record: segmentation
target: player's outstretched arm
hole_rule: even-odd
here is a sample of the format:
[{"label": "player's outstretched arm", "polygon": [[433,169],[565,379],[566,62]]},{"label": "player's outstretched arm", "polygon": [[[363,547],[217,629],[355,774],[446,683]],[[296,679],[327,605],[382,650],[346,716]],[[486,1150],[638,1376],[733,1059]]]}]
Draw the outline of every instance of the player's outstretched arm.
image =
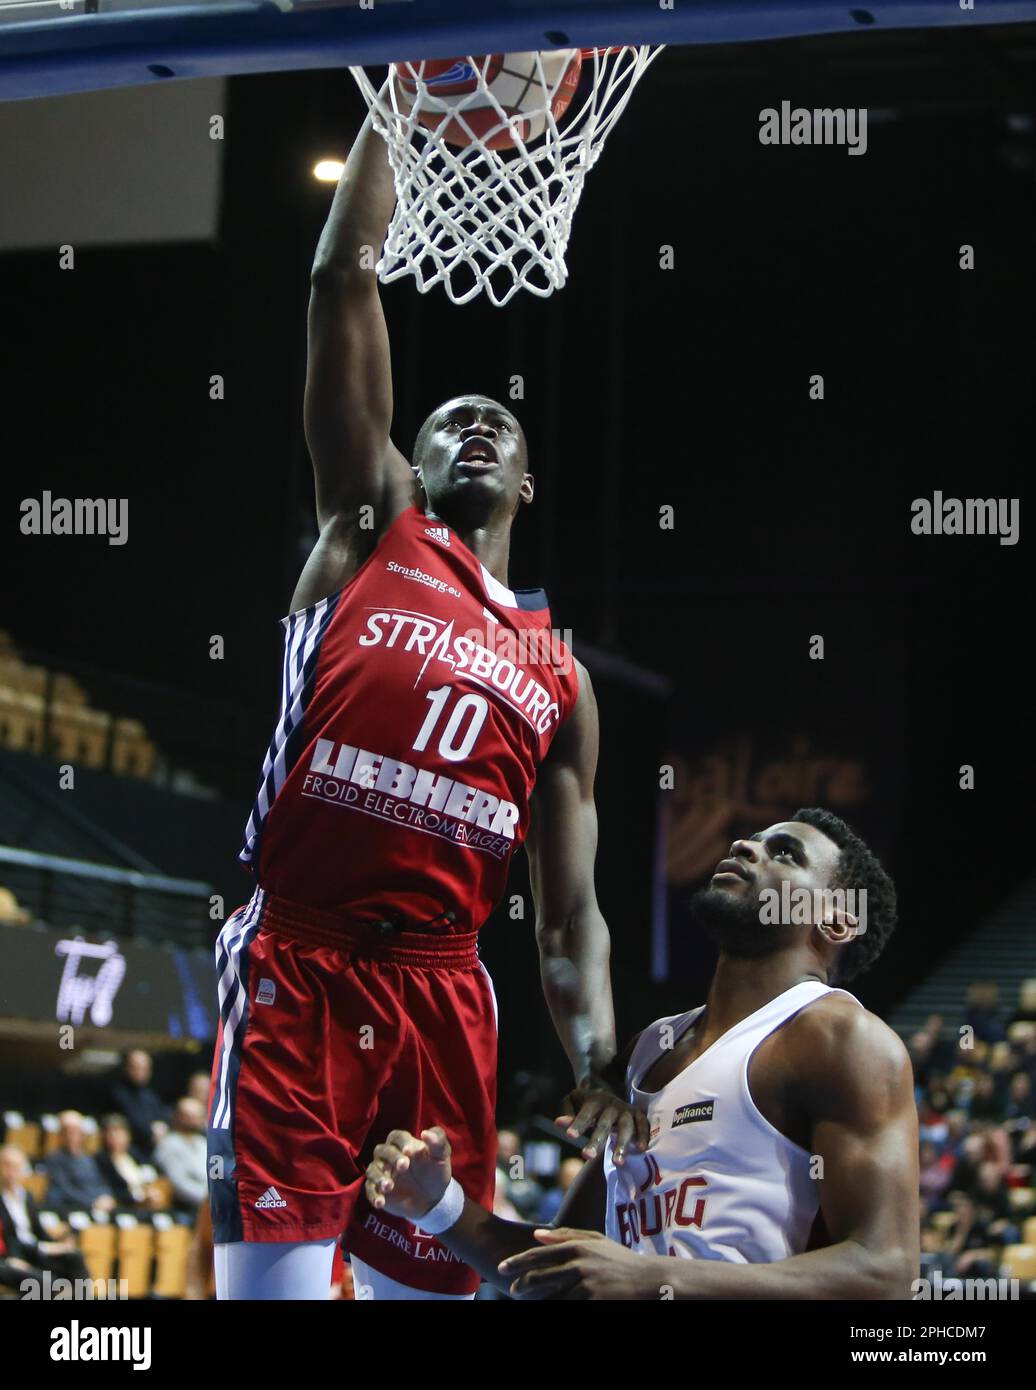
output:
[{"label": "player's outstretched arm", "polygon": [[570,1134],[587,1136],[586,1156],[593,1157],[613,1131],[620,1146],[647,1141],[647,1121],[615,1093],[622,1082],[614,1073],[615,1029],[609,968],[610,936],[595,893],[594,872],[597,843],[597,816],[593,793],[599,742],[598,712],[588,672],[578,663],[579,695],[574,709],[558,732],[539,771],[531,803],[531,819],[527,842],[544,995],[560,1040],[573,1067],[577,1087],[566,1100],[571,1111]]},{"label": "player's outstretched arm", "polygon": [[[365,1194],[374,1210],[384,1210],[418,1224],[441,1201],[452,1179],[451,1147],[443,1130],[438,1125],[416,1136],[401,1130],[392,1131],[384,1143],[377,1145],[366,1171]],[[509,1257],[535,1246],[534,1232],[550,1230],[550,1223],[528,1224],[504,1220],[465,1197],[455,1223],[436,1234],[439,1242],[500,1289],[507,1292],[513,1277],[500,1273],[498,1266]],[[591,1239],[596,1230],[603,1228],[605,1194],[600,1162],[586,1165],[567,1195],[557,1219],[572,1222],[580,1218],[586,1221],[589,1229],[579,1233]]]},{"label": "player's outstretched arm", "polygon": [[[308,320],[308,349],[304,409],[305,432],[314,467],[320,541],[305,571],[295,607],[317,600],[342,584],[388,524],[412,501],[413,476],[408,463],[390,440],[393,405],[389,340],[374,268],[396,199],[384,141],[374,130],[368,117],[355,141],[342,174],[313,262]],[[361,507],[371,506],[373,525],[361,525]]]}]

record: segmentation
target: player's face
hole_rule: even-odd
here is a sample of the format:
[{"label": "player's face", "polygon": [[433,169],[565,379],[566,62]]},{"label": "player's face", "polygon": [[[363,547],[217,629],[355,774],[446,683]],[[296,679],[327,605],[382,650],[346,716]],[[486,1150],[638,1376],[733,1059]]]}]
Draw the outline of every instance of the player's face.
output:
[{"label": "player's face", "polygon": [[505,509],[513,515],[521,501],[532,500],[532,479],[526,471],[526,445],[518,420],[501,405],[485,397],[470,396],[452,399],[433,413],[423,433],[419,473],[429,505],[437,512],[457,506],[488,512]]},{"label": "player's face", "polygon": [[803,823],[779,823],[746,839],[737,840],[731,845],[729,857],[719,863],[707,889],[694,898],[695,915],[723,951],[739,955],[762,955],[787,943],[803,932],[803,926],[777,924],[769,907],[775,905],[778,912],[782,911],[784,891],[806,889],[811,899],[814,890],[829,888],[836,878],[840,851],[836,845],[820,831]]},{"label": "player's face", "polygon": [[820,889],[828,887],[835,876],[840,853],[838,847],[822,832],[804,823],[788,822],[776,824],[745,839],[737,840],[731,845],[729,857],[719,863],[709,887],[744,899],[757,900],[765,890],[779,890],[786,880],[791,888]]}]

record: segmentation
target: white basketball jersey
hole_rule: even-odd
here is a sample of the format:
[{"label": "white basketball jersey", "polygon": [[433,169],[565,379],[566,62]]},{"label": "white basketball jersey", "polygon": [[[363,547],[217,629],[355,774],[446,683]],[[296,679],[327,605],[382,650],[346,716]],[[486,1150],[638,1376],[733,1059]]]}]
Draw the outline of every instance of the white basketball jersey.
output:
[{"label": "white basketball jersey", "polygon": [[641,1091],[638,1084],[660,1057],[667,1055],[703,1012],[705,1006],[655,1022],[641,1034],[633,1050],[626,1078],[631,1102],[649,1116],[651,1139],[646,1153],[628,1154],[623,1168],[612,1163],[613,1141],[609,1141],[603,1162],[607,1185],[607,1236],[640,1253],[752,1263],[774,1262],[804,1252],[819,1208],[817,1182],[810,1174],[811,1155],[778,1132],[755,1107],[747,1082],[750,1058],[765,1038],[803,1008],[830,992],[856,998],[812,980],[792,987],[734,1026],[657,1093]]}]

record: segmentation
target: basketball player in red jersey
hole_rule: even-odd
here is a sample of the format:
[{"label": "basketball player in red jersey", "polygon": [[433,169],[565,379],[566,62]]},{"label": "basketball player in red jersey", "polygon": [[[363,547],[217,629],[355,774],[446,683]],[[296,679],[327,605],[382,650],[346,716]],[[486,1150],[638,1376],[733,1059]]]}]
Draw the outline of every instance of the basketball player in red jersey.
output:
[{"label": "basketball player in red jersey", "polygon": [[[651,1024],[628,1049],[628,1094],[650,1119],[650,1146],[616,1166],[610,1145],[577,1177],[552,1229],[499,1219],[452,1181],[450,1142],[440,1129],[393,1133],[375,1149],[365,1188],[374,1207],[407,1214],[504,1290],[524,1299],[904,1299],[919,1269],[918,1127],[911,1064],[901,1039],[840,986],[873,963],[895,925],[895,894],[891,882],[865,844],[831,813],[812,808],[734,845],[696,904],[697,917],[721,948],[706,1006]],[[803,891],[816,907],[809,916],[770,922],[761,908],[787,891]],[[852,900],[818,896],[832,888],[854,889]],[[864,902],[867,917],[847,910]]]},{"label": "basketball player in red jersey", "polygon": [[344,1230],[357,1284],[377,1297],[472,1297],[480,1279],[456,1255],[406,1221],[370,1210],[360,1189],[375,1135],[440,1122],[456,1146],[465,1187],[479,1202],[492,1202],[495,1168],[495,1002],[476,948],[476,934],[505,889],[511,851],[527,837],[546,1000],[575,1074],[574,1127],[598,1147],[612,1130],[625,1147],[647,1139],[644,1123],[601,1079],[615,1051],[606,926],[595,896],[597,714],[589,677],[552,633],[545,594],[508,588],[509,528],[534,491],[521,427],[508,409],[479,394],[454,399],[430,414],[418,436],[412,466],[393,444],[389,344],[374,272],[363,268],[364,252],[381,245],[395,200],[385,147],[367,122],[350,155],[314,260],[304,421],[315,470],[319,539],[303,571],[287,619],[282,706],[242,853],[259,883],[252,900],[229,919],[217,945],[221,1022],[214,1064],[209,1134],[218,1291],[222,1298],[326,1298],[335,1241]]}]

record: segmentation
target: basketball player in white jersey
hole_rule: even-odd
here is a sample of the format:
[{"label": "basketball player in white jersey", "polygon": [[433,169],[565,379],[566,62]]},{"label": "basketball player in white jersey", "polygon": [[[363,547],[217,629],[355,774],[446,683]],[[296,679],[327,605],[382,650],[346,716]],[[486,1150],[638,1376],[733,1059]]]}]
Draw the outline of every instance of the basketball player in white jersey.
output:
[{"label": "basketball player in white jersey", "polygon": [[[552,1228],[503,1221],[465,1198],[451,1178],[449,1145],[440,1129],[390,1135],[368,1167],[366,1189],[371,1203],[408,1216],[497,1286],[523,1299],[908,1299],[919,1261],[918,1130],[909,1057],[897,1035],[840,986],[873,963],[895,925],[895,892],[872,851],[834,814],[812,808],[734,845],[695,904],[697,917],[720,946],[718,963],[706,1005],[650,1025],[630,1045],[626,1075],[630,1099],[650,1120],[650,1147],[614,1161],[612,1143],[582,1171]],[[773,925],[762,908],[783,892],[803,888],[820,907],[799,925],[794,911]],[[848,900],[815,893],[836,888],[866,890],[866,917],[831,904]]]}]

